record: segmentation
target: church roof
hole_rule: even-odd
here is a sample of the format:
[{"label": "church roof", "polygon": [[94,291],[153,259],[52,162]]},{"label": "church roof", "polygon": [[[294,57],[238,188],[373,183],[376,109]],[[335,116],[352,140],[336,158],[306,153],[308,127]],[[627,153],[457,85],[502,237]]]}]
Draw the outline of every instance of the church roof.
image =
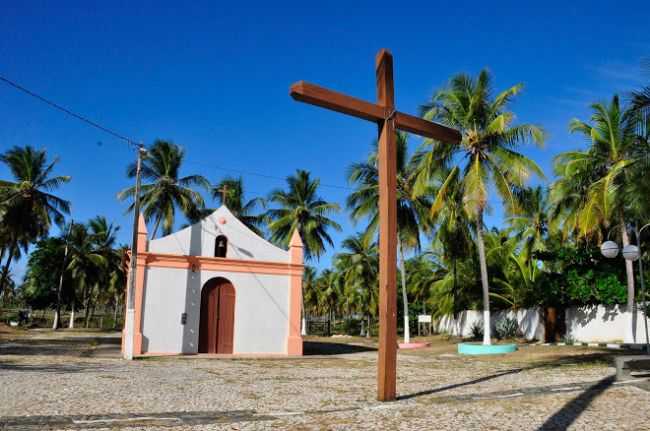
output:
[{"label": "church roof", "polygon": [[169,235],[149,241],[149,251],[154,252],[198,256],[214,257],[215,241],[219,235],[224,235],[228,241],[228,250],[227,257],[235,259],[287,262],[290,257],[289,252],[272,244],[252,231],[237,218],[232,213],[226,206],[223,205],[208,216],[194,224]]}]

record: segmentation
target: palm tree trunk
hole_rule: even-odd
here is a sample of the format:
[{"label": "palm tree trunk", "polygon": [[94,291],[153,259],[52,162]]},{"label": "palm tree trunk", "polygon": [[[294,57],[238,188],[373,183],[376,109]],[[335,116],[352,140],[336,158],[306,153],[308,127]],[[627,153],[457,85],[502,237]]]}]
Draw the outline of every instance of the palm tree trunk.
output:
[{"label": "palm tree trunk", "polygon": [[331,304],[328,310],[328,320],[327,329],[328,337],[331,337],[332,333],[331,332],[331,327],[332,313]]},{"label": "palm tree trunk", "polygon": [[91,297],[91,293],[90,291],[85,302],[84,319],[84,324],[85,328],[89,328],[89,323],[91,311],[91,301],[92,301]]},{"label": "palm tree trunk", "polygon": [[54,311],[54,315],[53,319],[52,330],[56,330],[58,329],[60,325],[59,320],[60,322],[60,308],[58,307],[56,307]]},{"label": "palm tree trunk", "polygon": [[75,311],[75,302],[74,297],[71,304],[71,310],[70,314],[69,325],[68,324],[69,329],[74,329]]},{"label": "palm tree trunk", "polygon": [[4,258],[7,248],[6,246],[2,246],[0,249],[0,264],[1,264]]},{"label": "palm tree trunk", "polygon": [[60,325],[61,317],[61,308],[62,292],[66,261],[67,259],[69,246],[68,243],[69,238],[73,225],[71,222],[65,241],[64,256],[60,274],[59,281],[57,288],[57,297],[55,317],[52,329],[55,330],[59,329]]},{"label": "palm tree trunk", "polygon": [[[94,315],[96,305],[93,302],[90,306],[90,310],[88,314],[88,316],[85,323],[85,327],[88,328],[89,328],[90,321],[91,321]],[[100,328],[101,330],[101,326],[100,324]]]},{"label": "palm tree trunk", "polygon": [[115,294],[114,299],[114,304],[113,323],[113,329],[116,330],[118,329],[117,321],[119,302],[119,295]]},{"label": "palm tree trunk", "polygon": [[366,338],[370,338],[370,326],[371,322],[370,320],[371,318],[369,314],[367,316]]},{"label": "palm tree trunk", "polygon": [[[305,297],[304,292],[304,282],[301,286],[301,312],[302,316],[301,323],[301,336],[305,336],[307,335],[306,318]],[[303,275],[304,277],[304,272]]]},{"label": "palm tree trunk", "polygon": [[[8,296],[8,282],[7,284],[8,278],[9,268],[12,260],[16,251],[17,246],[17,242],[15,239],[11,244],[6,262],[4,266],[0,280],[0,292],[3,296],[3,301],[6,305]],[[5,288],[5,283],[7,285]]]},{"label": "palm tree trunk", "polygon": [[479,257],[480,268],[483,297],[483,318],[484,330],[483,345],[490,345],[491,343],[490,311],[488,277],[486,259],[483,237],[482,210],[481,212],[480,210],[477,222],[477,242]]},{"label": "palm tree trunk", "polygon": [[156,223],[152,232],[151,238],[149,239],[154,239],[157,233],[157,231],[159,227],[162,217],[163,216],[159,216],[156,221]]},{"label": "palm tree trunk", "polygon": [[[57,299],[56,304],[55,315],[53,324],[52,329],[54,330],[58,330],[60,326],[60,322],[61,320],[60,316],[61,312],[62,288],[65,269],[63,265],[62,267],[59,279],[59,283],[57,287]],[[65,254],[67,255],[67,244]],[[64,259],[64,266],[65,264],[65,257]]]},{"label": "palm tree trunk", "polygon": [[[627,304],[626,308],[630,316],[630,321],[625,336],[625,342],[632,343],[636,342],[636,317],[635,294],[635,287],[633,263],[631,260],[624,259],[626,272],[627,290]],[[629,236],[624,218],[621,214],[620,223],[621,221],[621,232],[623,247],[624,247],[630,244]]]},{"label": "palm tree trunk", "polygon": [[410,328],[409,324],[408,303],[406,288],[405,265],[405,261],[403,249],[401,242],[402,241],[398,241],[398,245],[400,257],[401,282],[402,286],[403,311],[404,331],[404,343],[410,343]]}]

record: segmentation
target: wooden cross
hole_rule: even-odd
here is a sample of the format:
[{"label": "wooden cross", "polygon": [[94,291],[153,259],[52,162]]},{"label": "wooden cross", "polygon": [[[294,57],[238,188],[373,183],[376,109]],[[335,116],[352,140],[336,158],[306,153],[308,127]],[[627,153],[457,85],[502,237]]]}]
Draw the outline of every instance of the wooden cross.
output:
[{"label": "wooden cross", "polygon": [[376,79],[377,103],[372,103],[330,90],[302,81],[293,84],[290,89],[290,94],[295,100],[319,106],[377,123],[379,132],[378,165],[379,183],[379,349],[377,382],[378,386],[378,400],[383,401],[395,400],[396,391],[397,321],[396,317],[397,245],[397,236],[396,157],[396,129],[444,142],[460,142],[461,136],[458,131],[423,119],[396,111],[394,103],[393,64],[392,54],[383,48],[376,56]]},{"label": "wooden cross", "polygon": [[228,185],[226,184],[224,184],[221,188],[217,189],[217,192],[221,193],[221,197],[222,201],[221,203],[222,205],[226,205],[226,198],[228,191]]}]

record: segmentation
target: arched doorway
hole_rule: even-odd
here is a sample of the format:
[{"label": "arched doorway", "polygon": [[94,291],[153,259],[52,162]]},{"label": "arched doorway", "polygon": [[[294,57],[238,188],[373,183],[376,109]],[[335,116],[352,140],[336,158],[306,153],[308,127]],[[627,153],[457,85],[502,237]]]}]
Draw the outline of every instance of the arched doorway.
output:
[{"label": "arched doorway", "polygon": [[235,291],[233,286],[228,280],[221,278],[215,278],[206,282],[201,291],[201,303],[199,337],[199,353],[220,353],[229,354],[233,353],[234,320],[235,304]]}]

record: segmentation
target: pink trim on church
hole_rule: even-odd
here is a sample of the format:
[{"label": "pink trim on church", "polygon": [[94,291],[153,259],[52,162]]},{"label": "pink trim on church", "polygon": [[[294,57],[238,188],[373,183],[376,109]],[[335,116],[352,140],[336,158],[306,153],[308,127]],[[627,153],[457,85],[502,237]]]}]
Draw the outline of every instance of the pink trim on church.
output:
[{"label": "pink trim on church", "polygon": [[291,280],[290,301],[289,332],[287,343],[287,354],[292,355],[303,355],[303,342],[301,332],[302,285],[302,280],[304,268],[303,263],[303,243],[297,230],[295,230],[290,241],[290,259],[291,265],[299,266],[303,266],[303,270],[290,273]]}]

